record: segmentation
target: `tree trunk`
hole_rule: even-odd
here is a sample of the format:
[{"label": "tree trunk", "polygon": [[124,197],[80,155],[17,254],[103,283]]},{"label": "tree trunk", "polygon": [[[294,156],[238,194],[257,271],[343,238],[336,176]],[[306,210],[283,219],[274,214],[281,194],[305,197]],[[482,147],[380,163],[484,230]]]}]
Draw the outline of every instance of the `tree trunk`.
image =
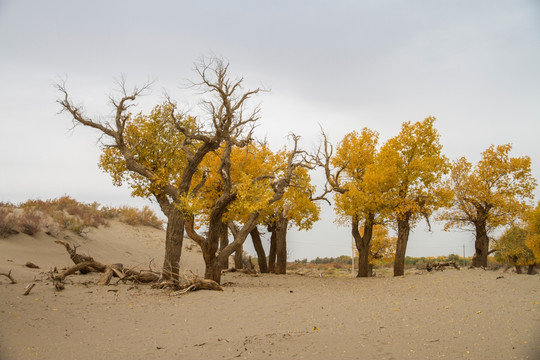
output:
[{"label": "tree trunk", "polygon": [[256,226],[250,233],[257,256],[258,260],[259,270],[262,273],[268,273],[268,269],[265,252],[262,243],[259,231],[258,230]]},{"label": "tree trunk", "polygon": [[269,231],[271,235],[270,242],[270,247],[268,263],[268,269],[270,273],[275,273],[276,252],[277,244],[276,224],[275,222],[271,224],[273,225],[268,226],[268,231]]},{"label": "tree trunk", "polygon": [[359,258],[358,265],[359,267],[357,277],[370,277],[371,275],[369,260],[370,243],[372,239],[374,222],[374,216],[370,213],[366,218],[364,225],[364,231],[363,235],[360,234],[359,229],[359,220],[357,215],[353,216],[351,225],[352,229],[352,235],[356,246],[359,253]]},{"label": "tree trunk", "polygon": [[516,270],[517,275],[518,274],[522,274],[522,271],[521,266],[520,266],[516,264],[515,266]]},{"label": "tree trunk", "polygon": [[476,235],[475,246],[475,253],[472,260],[472,267],[487,267],[487,263],[489,248],[489,238],[487,234],[486,225],[485,221],[480,221],[475,224]]},{"label": "tree trunk", "polygon": [[287,262],[287,256],[286,239],[288,223],[288,217],[282,213],[286,211],[279,212],[278,222],[276,232],[276,259],[275,274],[286,274]]},{"label": "tree trunk", "polygon": [[162,273],[162,278],[165,280],[178,280],[179,276],[179,266],[182,248],[184,233],[184,226],[185,222],[183,214],[175,208],[169,211],[166,231],[165,254]]},{"label": "tree trunk", "polygon": [[240,270],[244,268],[243,263],[243,247],[244,246],[240,245],[235,252],[234,261],[235,265],[235,269]]},{"label": "tree trunk", "polygon": [[535,264],[530,264],[532,265],[528,265],[528,269],[527,273],[528,275],[532,275],[535,267],[537,265]]},{"label": "tree trunk", "polygon": [[213,259],[211,259],[206,263],[205,274],[204,278],[207,279],[212,280],[219,284],[220,284],[221,278],[221,273],[223,268],[223,264],[219,261],[217,257],[214,256]]},{"label": "tree trunk", "polygon": [[394,263],[394,276],[400,276],[404,275],[404,269],[406,249],[410,231],[410,227],[409,220],[410,216],[406,215],[404,219],[398,219],[398,237],[397,241],[395,258]]},{"label": "tree trunk", "polygon": [[[219,246],[220,251],[224,249],[229,243],[228,233],[228,229],[227,225],[223,222],[220,237],[220,248]],[[223,260],[222,266],[223,264],[223,269],[227,269],[229,265],[229,259],[228,257]]]}]

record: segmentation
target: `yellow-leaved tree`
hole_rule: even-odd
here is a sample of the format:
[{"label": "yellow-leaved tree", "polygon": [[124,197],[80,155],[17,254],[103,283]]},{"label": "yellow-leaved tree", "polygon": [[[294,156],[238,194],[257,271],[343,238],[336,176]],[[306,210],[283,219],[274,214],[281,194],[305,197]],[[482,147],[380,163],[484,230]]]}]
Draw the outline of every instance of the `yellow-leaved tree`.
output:
[{"label": "yellow-leaved tree", "polygon": [[525,242],[526,246],[533,252],[536,264],[540,263],[540,201],[537,205],[529,214],[528,219],[528,226],[529,234]]},{"label": "yellow-leaved tree", "polygon": [[529,266],[529,273],[531,273],[533,268],[536,263],[535,255],[533,253],[526,244],[527,239],[529,235],[527,229],[524,228],[518,225],[514,225],[507,229],[499,238],[495,240],[493,246],[495,250],[495,259],[501,262],[508,263],[515,266],[517,274],[521,274],[521,266]]},{"label": "yellow-leaved tree", "polygon": [[[293,174],[290,185],[286,190],[282,199],[266,209],[265,216],[261,219],[261,223],[265,225],[271,234],[268,267],[268,271],[277,274],[285,274],[287,266],[287,232],[289,227],[293,226],[300,230],[309,230],[315,222],[319,220],[320,208],[316,200],[323,200],[322,196],[314,198],[315,187],[311,182],[308,167],[297,167]],[[286,148],[278,153],[278,160],[284,166],[287,153]],[[258,254],[259,259],[263,254]]]},{"label": "yellow-leaved tree", "polygon": [[443,185],[443,176],[449,171],[449,161],[442,153],[442,146],[439,140],[440,136],[434,125],[435,117],[429,117],[424,120],[416,123],[407,122],[403,123],[401,131],[398,135],[390,139],[384,144],[375,160],[374,173],[379,179],[375,182],[381,190],[378,195],[384,198],[380,201],[391,209],[391,215],[397,226],[398,236],[394,264],[394,276],[400,276],[404,274],[404,261],[410,230],[421,218],[429,219],[435,210],[448,203],[451,194]]},{"label": "yellow-leaved tree", "polygon": [[377,154],[378,133],[367,128],[363,128],[360,132],[354,131],[345,135],[337,147],[334,156],[332,147],[323,131],[323,143],[317,159],[319,166],[324,168],[328,185],[334,193],[335,211],[338,216],[338,222],[342,224],[350,224],[352,233],[358,253],[359,264],[358,277],[365,277],[370,276],[369,256],[374,226],[384,218],[384,213],[387,208],[383,197],[380,196],[380,181],[385,181],[378,174],[374,165]]},{"label": "yellow-leaved tree", "polygon": [[454,195],[453,205],[441,214],[440,219],[445,221],[445,230],[453,228],[475,231],[475,253],[473,257],[472,266],[478,267],[487,265],[487,259],[490,252],[490,233],[495,229],[512,223],[516,220],[524,218],[530,205],[536,183],[531,173],[531,164],[529,156],[517,157],[510,157],[511,144],[491,146],[482,153],[481,159],[475,167],[463,157],[453,163],[448,185],[453,191]]},{"label": "yellow-leaved tree", "polygon": [[191,199],[204,182],[205,177],[201,174],[200,164],[208,154],[220,148],[225,143],[241,143],[250,138],[251,130],[258,119],[259,108],[255,107],[250,110],[247,105],[249,99],[261,90],[243,90],[242,85],[243,79],[233,80],[228,75],[229,65],[220,58],[202,59],[194,68],[200,80],[192,85],[203,93],[202,103],[205,114],[200,118],[178,115],[172,102],[156,107],[150,115],[133,115],[130,110],[134,105],[134,101],[149,90],[150,84],[128,91],[123,79],[120,83],[120,94],[118,98],[110,97],[114,112],[112,121],[97,120],[87,116],[83,108],[72,101],[64,84],[56,85],[62,97],[58,101],[64,111],[71,116],[75,125],[82,125],[98,130],[101,135],[103,154],[99,165],[113,177],[113,182],[117,185],[125,181],[132,187],[134,196],[154,197],[167,219],[165,250],[162,279],[176,281],[179,276],[179,267],[186,215],[190,213]]},{"label": "yellow-leaved tree", "polygon": [[[296,170],[308,165],[298,147],[298,137],[293,135],[294,146],[287,154],[285,162],[276,167],[276,162],[266,160],[273,158],[265,146],[257,146],[250,142],[225,141],[224,145],[206,162],[207,173],[204,180],[204,185],[193,194],[192,201],[199,204],[187,217],[186,230],[190,237],[201,246],[206,264],[205,277],[220,282],[221,272],[228,257],[234,252],[240,250],[247,237],[256,226],[262,214],[270,207],[281,200],[294,179]],[[226,224],[232,231],[234,239],[230,244],[225,245],[223,241]],[[204,235],[197,231],[195,220],[207,229]],[[242,224],[238,227],[235,221]],[[220,242],[224,245],[219,249]]]},{"label": "yellow-leaved tree", "polygon": [[[389,231],[387,227],[383,225],[378,224],[373,227],[373,232],[369,250],[368,262],[369,276],[373,275],[373,266],[380,266],[392,263],[394,259],[397,237],[392,237],[389,235]],[[362,237],[364,233],[364,229],[362,226],[359,231]],[[356,256],[359,256],[358,248],[355,252]]]}]

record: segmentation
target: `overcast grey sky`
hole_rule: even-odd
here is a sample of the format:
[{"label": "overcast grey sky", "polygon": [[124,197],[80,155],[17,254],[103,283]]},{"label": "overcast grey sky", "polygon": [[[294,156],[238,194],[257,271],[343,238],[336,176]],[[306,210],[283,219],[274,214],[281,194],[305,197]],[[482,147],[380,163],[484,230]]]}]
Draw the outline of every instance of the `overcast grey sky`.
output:
[{"label": "overcast grey sky", "polygon": [[[188,109],[196,110],[196,99],[179,86],[187,79],[194,79],[193,62],[202,55],[215,54],[229,59],[232,73],[244,76],[249,87],[265,86],[272,91],[257,98],[263,110],[258,135],[267,138],[275,149],[285,144],[288,132],[300,134],[304,148],[313,149],[319,141],[319,123],[336,144],[346,133],[366,126],[380,132],[383,141],[397,134],[403,121],[419,121],[430,115],[438,117],[436,124],[447,156],[452,159],[463,156],[474,162],[490,144],[513,143],[513,156],[530,155],[535,178],[540,179],[540,0],[434,1],[152,1],[0,1],[0,201],[22,202],[30,198],[52,198],[66,194],[84,201],[115,205],[145,205],[147,201],[130,198],[128,189],[112,187],[110,178],[98,169],[97,133],[80,127],[70,132],[71,123],[66,114],[58,114],[54,82],[67,77],[67,86],[74,98],[85,105],[90,115],[109,116],[107,97],[114,85],[114,78],[125,73],[130,84],[140,84],[150,79],[157,79],[153,94],[140,102],[143,110],[160,101],[163,88]],[[350,229],[335,226],[332,209],[325,205],[322,219],[311,232],[289,234],[290,259],[351,253]],[[407,255],[418,256],[459,253],[466,244],[468,257],[473,253],[472,234],[435,232],[427,233],[421,224],[411,234]]]}]

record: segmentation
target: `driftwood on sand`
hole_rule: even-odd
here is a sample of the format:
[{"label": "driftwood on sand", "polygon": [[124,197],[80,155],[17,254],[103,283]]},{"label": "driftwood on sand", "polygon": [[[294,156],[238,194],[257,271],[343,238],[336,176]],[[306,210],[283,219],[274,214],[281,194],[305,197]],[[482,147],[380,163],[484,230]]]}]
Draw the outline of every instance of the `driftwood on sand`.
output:
[{"label": "driftwood on sand", "polygon": [[454,260],[450,262],[435,262],[429,263],[426,265],[426,269],[428,272],[432,270],[441,270],[441,271],[446,267],[453,266],[454,268],[459,270],[459,267]]},{"label": "driftwood on sand", "polygon": [[49,275],[57,291],[64,290],[64,280],[70,275],[77,273],[86,274],[90,272],[102,273],[102,275],[96,284],[104,286],[109,284],[114,276],[124,283],[128,282],[132,282],[140,284],[152,284],[158,288],[169,288],[175,290],[175,295],[198,290],[223,290],[219,284],[212,280],[200,279],[196,277],[192,279],[187,279],[169,280],[163,281],[159,273],[155,273],[152,269],[139,271],[132,268],[126,268],[120,263],[110,264],[106,265],[95,260],[89,256],[76,253],[76,247],[57,239],[56,243],[63,245],[70,256],[75,265],[66,269],[59,273],[54,271],[50,271]]}]

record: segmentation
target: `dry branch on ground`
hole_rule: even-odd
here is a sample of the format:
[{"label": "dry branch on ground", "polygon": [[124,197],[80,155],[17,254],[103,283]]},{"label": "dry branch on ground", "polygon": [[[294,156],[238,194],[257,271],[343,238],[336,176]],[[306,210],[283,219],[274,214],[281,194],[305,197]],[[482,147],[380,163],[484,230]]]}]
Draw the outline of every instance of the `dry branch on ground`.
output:
[{"label": "dry branch on ground", "polygon": [[76,248],[65,242],[57,240],[56,243],[63,245],[70,256],[75,265],[62,271],[60,274],[55,271],[50,271],[49,276],[58,292],[64,289],[64,281],[67,276],[80,272],[81,274],[85,274],[89,272],[98,272],[103,274],[96,284],[104,286],[109,284],[113,277],[117,277],[121,281],[125,282],[130,281],[135,283],[148,284],[153,284],[158,288],[171,288],[177,292],[186,293],[190,291],[203,290],[215,290],[222,291],[221,286],[212,280],[200,279],[196,277],[192,279],[165,280],[157,273],[151,270],[146,270],[138,271],[132,268],[126,268],[120,263],[106,265],[95,260],[91,257],[86,255],[76,253]]},{"label": "dry branch on ground", "polygon": [[453,262],[437,262],[429,263],[426,265],[426,269],[428,272],[432,270],[444,270],[445,267],[453,266],[454,268],[459,270],[459,266],[457,265],[455,261],[451,261]]},{"label": "dry branch on ground", "polygon": [[0,273],[0,275],[6,276],[11,282],[11,284],[16,284],[17,282],[11,275],[11,271],[13,270],[11,270],[7,273]]}]

